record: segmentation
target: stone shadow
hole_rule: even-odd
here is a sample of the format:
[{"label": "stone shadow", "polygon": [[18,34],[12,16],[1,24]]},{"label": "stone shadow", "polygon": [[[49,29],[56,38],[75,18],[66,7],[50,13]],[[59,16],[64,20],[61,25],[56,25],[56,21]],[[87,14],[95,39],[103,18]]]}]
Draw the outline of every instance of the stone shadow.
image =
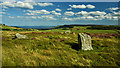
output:
[{"label": "stone shadow", "polygon": [[70,45],[72,49],[79,51],[80,48],[79,47],[78,43],[65,43],[69,45]]}]

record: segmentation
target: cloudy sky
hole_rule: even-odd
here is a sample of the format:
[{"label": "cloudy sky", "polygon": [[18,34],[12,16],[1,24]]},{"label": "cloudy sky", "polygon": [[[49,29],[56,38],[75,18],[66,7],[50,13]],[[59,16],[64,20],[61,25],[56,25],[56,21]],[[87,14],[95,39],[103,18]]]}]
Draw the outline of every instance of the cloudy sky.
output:
[{"label": "cloudy sky", "polygon": [[83,24],[87,25],[87,24],[104,25],[118,25],[118,14],[119,16],[118,2],[34,2],[31,0],[31,2],[24,2],[20,1],[14,2],[4,1],[6,2],[1,2],[0,5],[2,5],[2,11],[0,11],[0,16],[2,19],[2,23],[7,25],[14,26],[54,26],[58,25],[75,24]]}]

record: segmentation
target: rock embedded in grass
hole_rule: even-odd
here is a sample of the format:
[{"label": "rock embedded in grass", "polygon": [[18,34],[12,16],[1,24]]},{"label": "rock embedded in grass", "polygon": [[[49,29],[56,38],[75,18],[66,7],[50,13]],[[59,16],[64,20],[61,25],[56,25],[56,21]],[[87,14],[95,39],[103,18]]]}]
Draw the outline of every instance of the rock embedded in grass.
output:
[{"label": "rock embedded in grass", "polygon": [[78,36],[78,40],[79,48],[83,50],[93,50],[91,41],[91,37],[88,35],[83,33],[79,33]]},{"label": "rock embedded in grass", "polygon": [[65,31],[65,35],[67,33],[71,33],[70,29],[69,31]]},{"label": "rock embedded in grass", "polygon": [[16,33],[15,36],[15,38],[22,39],[28,38],[26,35],[22,35],[18,33]]}]

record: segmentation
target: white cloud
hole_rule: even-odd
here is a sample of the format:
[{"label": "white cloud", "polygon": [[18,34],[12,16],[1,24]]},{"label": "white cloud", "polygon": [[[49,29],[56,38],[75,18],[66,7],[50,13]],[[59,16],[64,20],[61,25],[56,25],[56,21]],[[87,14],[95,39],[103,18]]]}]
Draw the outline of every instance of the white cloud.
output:
[{"label": "white cloud", "polygon": [[74,14],[75,13],[71,11],[69,12],[65,12],[64,14],[69,16],[73,16]]},{"label": "white cloud", "polygon": [[86,7],[92,9],[96,7],[93,5],[86,5]]},{"label": "white cloud", "polygon": [[68,18],[67,17],[63,18],[63,20],[67,20],[71,21],[78,20],[86,20],[86,17],[82,16],[84,17],[80,17]]},{"label": "white cloud", "polygon": [[17,18],[22,18],[24,16],[17,16]]},{"label": "white cloud", "polygon": [[76,20],[81,20],[81,17],[80,17],[68,18],[66,17],[61,19],[66,20],[73,21]]},{"label": "white cloud", "polygon": [[113,20],[118,20],[118,16],[113,16]]},{"label": "white cloud", "polygon": [[112,20],[118,20],[118,16],[116,15],[115,14],[120,14],[118,12],[114,12],[114,14],[112,14],[113,13],[108,13],[108,14],[104,12],[98,11],[93,11],[89,12],[85,11],[80,11],[82,12],[75,13],[75,15],[81,15],[79,16],[70,18],[66,17],[62,19],[65,20],[70,20],[68,21],[80,20],[105,20],[103,19]]},{"label": "white cloud", "polygon": [[94,18],[97,20],[101,20],[105,18],[105,16],[103,15],[99,16],[95,16]]},{"label": "white cloud", "polygon": [[112,15],[109,13],[110,14],[106,14],[105,17],[107,19],[111,20],[112,19]]},{"label": "white cloud", "polygon": [[9,8],[5,6],[4,6],[1,7],[7,9]]},{"label": "white cloud", "polygon": [[56,11],[51,11],[51,13],[58,16],[62,14],[61,13],[57,13]]},{"label": "white cloud", "polygon": [[24,2],[35,2],[32,0],[24,0]]},{"label": "white cloud", "polygon": [[68,8],[67,10],[72,10],[72,8]]},{"label": "white cloud", "polygon": [[70,18],[66,17],[62,19],[64,20],[68,20],[70,21],[79,20],[105,20],[103,19],[112,20],[118,20],[118,16],[111,16],[113,15],[109,13],[109,14],[97,16],[83,16]]},{"label": "white cloud", "polygon": [[114,16],[110,13],[107,13],[109,14],[98,16],[93,17],[96,18],[98,20],[108,19],[109,20],[118,20],[118,16]]},{"label": "white cloud", "polygon": [[83,9],[87,7],[83,4],[81,5],[68,5],[71,6],[73,8],[82,8]]},{"label": "white cloud", "polygon": [[32,13],[27,13],[24,15],[35,15]]},{"label": "white cloud", "polygon": [[37,10],[31,11],[33,10],[26,10],[31,13],[27,14],[27,15],[31,15],[44,14],[50,14],[50,12],[46,10],[42,9],[44,10]]},{"label": "white cloud", "polygon": [[7,13],[4,12],[0,12],[0,15],[5,14]]},{"label": "white cloud", "polygon": [[16,2],[16,0],[1,0],[1,2]]},{"label": "white cloud", "polygon": [[62,14],[55,11],[50,11],[52,12],[42,9],[44,10],[33,10],[35,11],[31,10],[26,10],[30,13],[26,13],[25,15],[33,15],[46,14],[50,14],[51,13],[55,15],[60,16]]},{"label": "white cloud", "polygon": [[31,16],[31,18],[36,19],[38,17],[34,16]]},{"label": "white cloud", "polygon": [[61,11],[61,9],[57,8],[58,9],[54,9],[57,11]]},{"label": "white cloud", "polygon": [[26,19],[24,18],[29,19],[37,19],[39,17],[35,16],[25,16],[27,17],[23,16],[17,16],[17,18],[19,18]]},{"label": "white cloud", "polygon": [[32,6],[36,4],[24,2],[19,1],[15,3],[13,2],[4,2],[0,4],[4,6],[4,7],[8,7],[6,6],[11,7],[17,7],[22,8],[33,9],[34,7]]},{"label": "white cloud", "polygon": [[39,6],[50,6],[54,4],[51,3],[38,3]]},{"label": "white cloud", "polygon": [[106,13],[107,12],[95,11],[88,12],[86,11],[82,11],[74,14],[77,15],[84,15],[82,16],[91,15],[95,15],[93,16],[100,15],[105,15]]},{"label": "white cloud", "polygon": [[40,18],[48,20],[58,20],[51,15],[44,15],[40,17]]},{"label": "white cloud", "polygon": [[17,7],[26,8],[33,9],[33,5],[30,4],[30,3],[18,2],[17,3],[15,6]]},{"label": "white cloud", "polygon": [[85,20],[86,18],[87,17],[84,16],[80,17],[82,20]]},{"label": "white cloud", "polygon": [[[39,19],[52,20],[57,20],[56,17],[55,19],[53,15],[43,15],[41,16],[18,16],[13,18],[20,18],[25,19],[23,18],[32,19]],[[11,16],[10,18],[12,18]]]},{"label": "white cloud", "polygon": [[50,12],[46,10],[39,10],[41,11],[37,13],[46,14],[50,14]]},{"label": "white cloud", "polygon": [[96,7],[93,5],[89,5],[91,4],[87,5],[81,4],[83,5],[68,5],[72,8],[82,8],[80,9],[88,8],[92,9]]},{"label": "white cloud", "polygon": [[13,5],[12,2],[4,2],[0,4],[3,6],[14,7],[15,7],[13,2]]},{"label": "white cloud", "polygon": [[2,9],[2,11],[7,11],[4,9]]},{"label": "white cloud", "polygon": [[89,13],[85,11],[81,11],[81,12],[76,13],[76,15],[88,15]]},{"label": "white cloud", "polygon": [[73,18],[69,18],[65,17],[67,18],[63,18],[63,20],[71,20],[69,21],[75,20]]},{"label": "white cloud", "polygon": [[16,17],[10,16],[8,17],[12,19]]},{"label": "white cloud", "polygon": [[89,13],[89,14],[96,15],[105,15],[106,13],[106,12],[94,11],[90,12]]},{"label": "white cloud", "polygon": [[86,18],[90,20],[95,18],[92,16],[87,16]]},{"label": "white cloud", "polygon": [[[26,10],[29,12],[34,12],[31,10]],[[35,9],[35,11],[36,11],[36,10]]]},{"label": "white cloud", "polygon": [[68,18],[67,17],[63,18],[63,20],[67,20],[71,21],[78,20],[102,20],[100,19],[96,19],[95,17],[91,16],[84,16],[80,17]]},{"label": "white cloud", "polygon": [[120,15],[120,12],[113,12],[114,15]]},{"label": "white cloud", "polygon": [[116,7],[112,7],[114,8],[108,8],[111,10],[118,10],[120,8]]}]

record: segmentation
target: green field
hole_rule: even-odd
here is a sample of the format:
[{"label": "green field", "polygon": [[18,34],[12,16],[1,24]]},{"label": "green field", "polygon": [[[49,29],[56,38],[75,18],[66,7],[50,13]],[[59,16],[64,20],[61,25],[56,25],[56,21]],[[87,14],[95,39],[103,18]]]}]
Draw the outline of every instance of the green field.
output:
[{"label": "green field", "polygon": [[[120,68],[120,60],[119,62],[120,56],[120,47],[118,42],[120,39],[120,37],[119,30],[114,29],[112,30],[103,30],[91,29],[87,29],[88,27],[92,27],[90,26],[84,26],[86,27],[79,26],[75,26],[72,28],[66,27],[68,28],[62,28],[47,30],[43,30],[31,29],[27,30],[20,28],[5,26],[3,26],[2,29],[2,65],[5,66],[119,66]],[[92,39],[92,45],[94,50],[90,51],[85,51],[78,49],[78,33],[88,33],[91,35]],[[28,36],[28,38],[26,39],[13,39],[16,33],[20,33],[20,34]],[[72,32],[70,33],[65,33],[63,32],[67,31],[69,30]]]}]

